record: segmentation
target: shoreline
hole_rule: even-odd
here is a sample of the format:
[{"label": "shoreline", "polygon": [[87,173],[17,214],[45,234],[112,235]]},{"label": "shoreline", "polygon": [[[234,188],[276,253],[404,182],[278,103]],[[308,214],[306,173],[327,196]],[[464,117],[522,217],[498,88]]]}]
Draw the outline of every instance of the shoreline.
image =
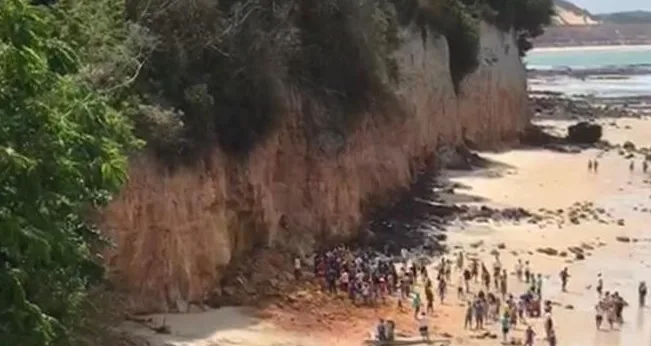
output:
[{"label": "shoreline", "polygon": [[576,46],[552,47],[553,46],[543,47],[535,47],[526,54],[531,54],[553,52],[562,52],[569,51],[567,52],[578,51],[595,51],[602,50],[611,51],[616,50],[625,51],[629,51],[646,50],[651,49],[651,44],[643,44],[639,45],[598,45]]}]

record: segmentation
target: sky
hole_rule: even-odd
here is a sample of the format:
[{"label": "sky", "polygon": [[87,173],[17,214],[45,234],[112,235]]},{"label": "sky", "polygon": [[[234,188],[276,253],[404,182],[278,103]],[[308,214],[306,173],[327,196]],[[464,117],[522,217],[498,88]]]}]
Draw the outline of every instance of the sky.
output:
[{"label": "sky", "polygon": [[651,11],[651,0],[569,0],[578,6],[586,9],[592,13],[595,14],[624,11],[641,10]]}]

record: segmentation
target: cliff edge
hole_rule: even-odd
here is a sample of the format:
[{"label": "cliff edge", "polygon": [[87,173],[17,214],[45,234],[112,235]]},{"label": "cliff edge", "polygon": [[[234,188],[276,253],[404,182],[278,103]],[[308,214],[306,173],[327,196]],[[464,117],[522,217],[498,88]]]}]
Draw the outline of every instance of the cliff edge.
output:
[{"label": "cliff edge", "polygon": [[135,312],[184,311],[190,303],[201,303],[209,296],[219,292],[221,279],[227,267],[239,257],[261,248],[273,248],[308,252],[317,240],[329,239],[344,240],[353,237],[371,202],[386,200],[390,193],[409,184],[417,171],[442,146],[452,146],[466,142],[485,148],[495,148],[505,143],[514,142],[529,120],[525,76],[514,34],[502,32],[483,22],[480,32],[480,67],[462,82],[459,93],[455,93],[449,67],[450,60],[446,38],[435,33],[409,28],[401,33],[403,41],[396,54],[401,77],[395,90],[399,100],[400,118],[369,116],[345,139],[332,135],[317,139],[320,146],[313,145],[304,123],[304,99],[311,97],[295,89],[285,101],[289,112],[280,127],[244,160],[232,158],[216,148],[200,164],[171,171],[165,169],[152,157],[144,154],[131,160],[128,184],[103,212],[102,228],[118,245],[107,252],[105,257],[110,276],[117,287],[126,293],[129,307]]}]

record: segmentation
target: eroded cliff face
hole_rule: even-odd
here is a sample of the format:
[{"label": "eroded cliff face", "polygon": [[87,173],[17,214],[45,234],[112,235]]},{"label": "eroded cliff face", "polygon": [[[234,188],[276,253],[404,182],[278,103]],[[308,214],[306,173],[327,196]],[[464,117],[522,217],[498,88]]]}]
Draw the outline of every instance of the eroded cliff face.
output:
[{"label": "eroded cliff face", "polygon": [[115,285],[127,293],[129,306],[136,312],[184,310],[190,302],[200,303],[217,287],[225,269],[236,256],[261,247],[278,247],[308,251],[318,237],[328,236],[343,239],[351,237],[358,228],[370,199],[380,199],[411,182],[417,170],[443,145],[456,145],[466,140],[484,148],[490,148],[515,139],[528,121],[525,74],[512,36],[482,25],[480,68],[462,84],[462,96],[456,97],[449,72],[447,44],[444,38],[429,34],[425,41],[419,31],[405,31],[406,40],[398,54],[401,72],[398,95],[406,116],[394,121],[370,116],[345,141],[336,153],[323,153],[310,147],[301,123],[301,95],[295,92],[288,102],[290,113],[278,131],[255,149],[245,162],[234,161],[216,149],[210,159],[195,166],[169,173],[159,167],[153,158],[144,155],[133,160],[128,184],[103,213],[102,228],[118,245],[106,253],[107,268]]}]

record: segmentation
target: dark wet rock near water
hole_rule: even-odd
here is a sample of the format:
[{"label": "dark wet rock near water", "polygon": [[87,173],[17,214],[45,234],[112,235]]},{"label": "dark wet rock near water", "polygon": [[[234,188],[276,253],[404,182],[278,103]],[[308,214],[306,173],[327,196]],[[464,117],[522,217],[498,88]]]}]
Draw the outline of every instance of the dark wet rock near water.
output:
[{"label": "dark wet rock near water", "polygon": [[591,123],[583,121],[568,127],[568,133],[567,138],[568,142],[574,143],[585,144],[595,144],[601,139],[603,132],[601,125]]}]

